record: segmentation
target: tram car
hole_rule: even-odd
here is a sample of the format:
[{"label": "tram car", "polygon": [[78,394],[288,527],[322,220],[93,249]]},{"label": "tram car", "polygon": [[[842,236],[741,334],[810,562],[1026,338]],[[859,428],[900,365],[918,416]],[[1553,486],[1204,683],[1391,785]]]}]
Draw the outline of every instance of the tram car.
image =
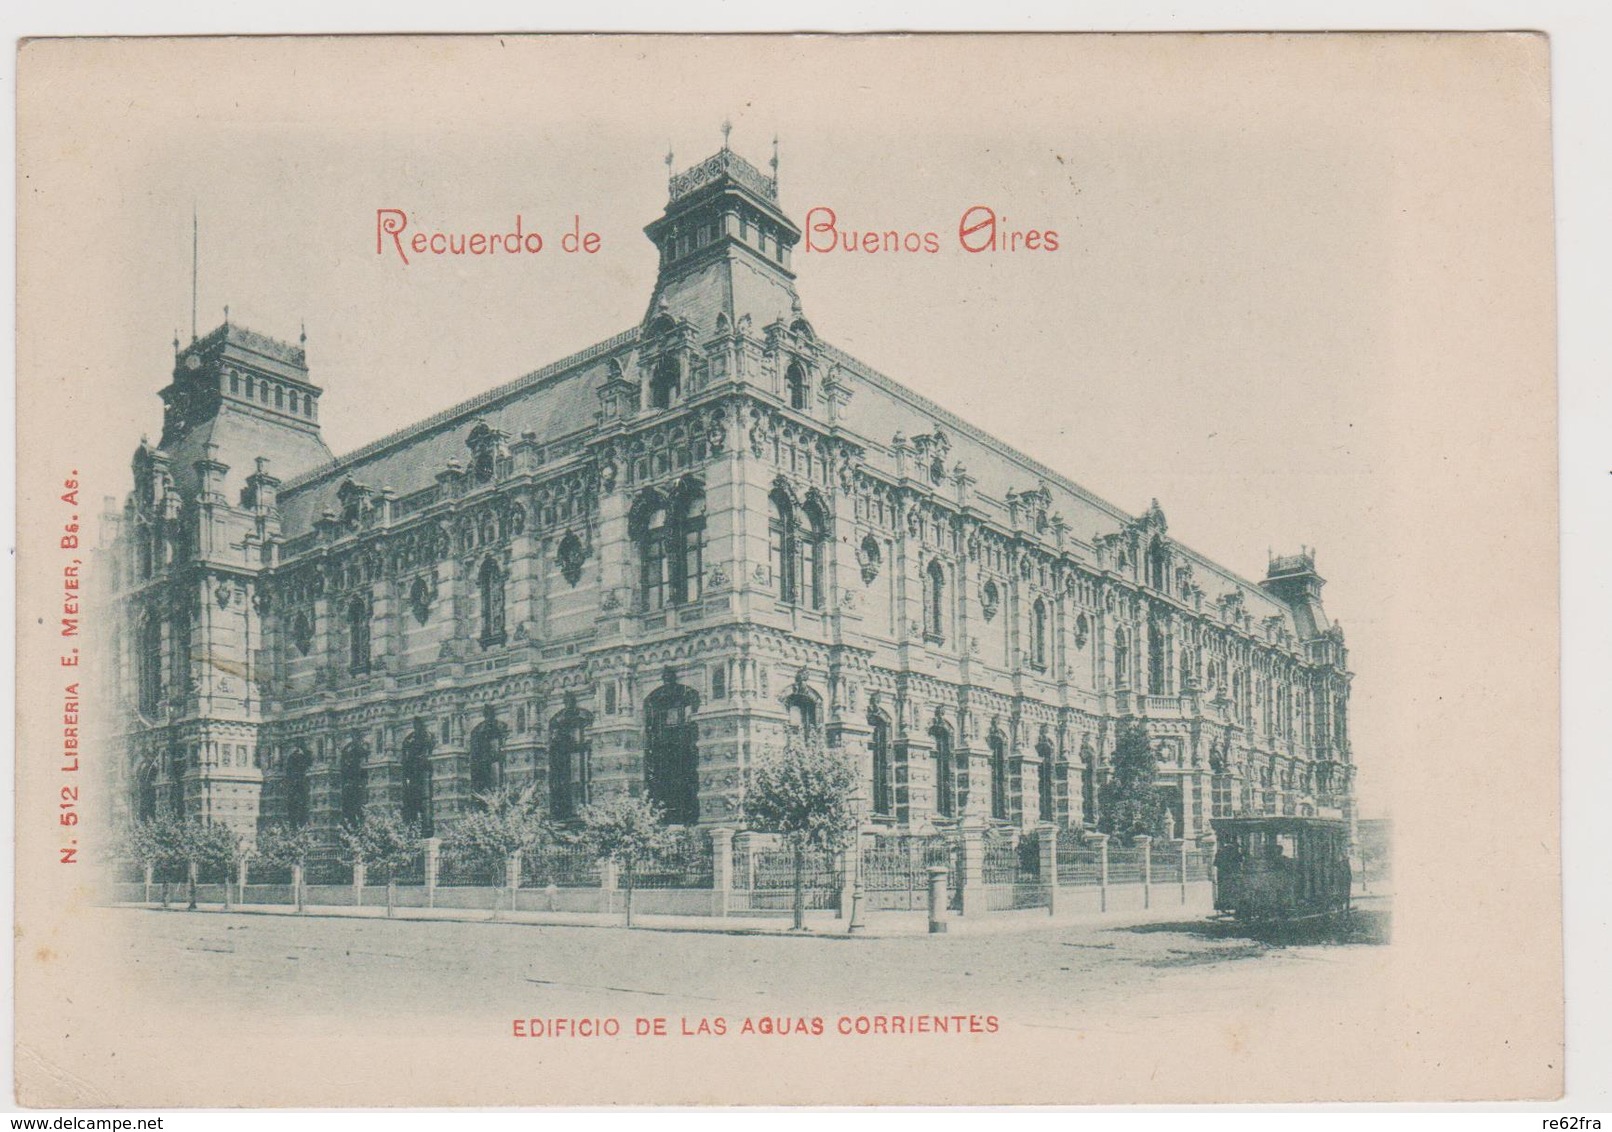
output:
[{"label": "tram car", "polygon": [[1351,878],[1348,824],[1341,820],[1314,817],[1270,816],[1212,820],[1217,840],[1215,896],[1216,909],[1248,921],[1289,920],[1347,912],[1350,906]]}]

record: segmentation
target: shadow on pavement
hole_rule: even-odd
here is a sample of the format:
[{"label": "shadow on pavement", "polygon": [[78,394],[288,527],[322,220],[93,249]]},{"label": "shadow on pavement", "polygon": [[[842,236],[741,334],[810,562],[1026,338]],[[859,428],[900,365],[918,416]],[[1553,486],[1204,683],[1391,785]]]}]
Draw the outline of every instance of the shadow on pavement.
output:
[{"label": "shadow on pavement", "polygon": [[1110,929],[1114,931],[1140,934],[1173,933],[1217,940],[1248,940],[1271,946],[1353,945],[1385,945],[1391,940],[1391,910],[1384,907],[1374,908],[1355,908],[1346,913],[1288,921],[1245,922],[1227,918],[1186,921],[1145,923]]}]

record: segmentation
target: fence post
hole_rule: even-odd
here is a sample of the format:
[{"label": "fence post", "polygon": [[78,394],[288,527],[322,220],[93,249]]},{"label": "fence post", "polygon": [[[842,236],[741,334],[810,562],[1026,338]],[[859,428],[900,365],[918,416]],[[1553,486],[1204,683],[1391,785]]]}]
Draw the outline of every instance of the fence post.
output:
[{"label": "fence post", "polygon": [[1189,853],[1187,838],[1182,837],[1179,842],[1179,858],[1180,902],[1183,907],[1187,905],[1188,881],[1188,873],[1187,869]]},{"label": "fence post", "polygon": [[1151,848],[1152,836],[1142,834],[1135,837],[1134,842],[1140,852],[1144,903],[1144,909],[1149,909],[1151,905]]},{"label": "fence post", "polygon": [[984,826],[978,818],[964,818],[962,825],[962,844],[963,854],[961,911],[964,917],[984,914],[987,910],[987,897],[983,880]]},{"label": "fence post", "polygon": [[1059,881],[1057,844],[1058,840],[1057,826],[1048,822],[1039,824],[1037,828],[1041,880],[1047,891],[1047,906],[1049,917],[1056,914]]},{"label": "fence post", "polygon": [[613,893],[617,886],[617,866],[613,859],[606,858],[600,861],[600,910],[609,915],[613,910]]},{"label": "fence post", "polygon": [[434,901],[439,875],[441,838],[424,838],[422,842],[424,850],[424,876],[426,908],[434,908]]},{"label": "fence post", "polygon": [[713,828],[710,832],[712,851],[713,879],[713,911],[717,916],[726,917],[729,913],[730,899],[732,888],[732,859],[734,831],[726,828]]},{"label": "fence post", "polygon": [[521,881],[522,855],[521,851],[516,851],[506,860],[506,884],[509,894],[509,910],[513,913],[516,909],[516,895]]},{"label": "fence post", "polygon": [[941,934],[947,932],[947,926],[943,918],[947,904],[947,877],[949,870],[946,866],[928,866],[928,929],[930,934]]},{"label": "fence post", "polygon": [[1100,902],[1100,912],[1107,912],[1108,906],[1109,861],[1108,844],[1108,835],[1100,833],[1088,834],[1087,839],[1095,845],[1098,855]]},{"label": "fence post", "polygon": [[154,881],[154,864],[150,862],[146,862],[143,869],[144,879],[144,903],[151,903],[151,892]]},{"label": "fence post", "polygon": [[303,911],[304,903],[304,866],[300,863],[294,863],[291,868],[292,878],[292,897],[295,910],[299,913]]},{"label": "fence post", "polygon": [[353,867],[353,885],[355,901],[355,907],[362,907],[363,891],[365,883],[365,865],[363,861],[355,861]]}]

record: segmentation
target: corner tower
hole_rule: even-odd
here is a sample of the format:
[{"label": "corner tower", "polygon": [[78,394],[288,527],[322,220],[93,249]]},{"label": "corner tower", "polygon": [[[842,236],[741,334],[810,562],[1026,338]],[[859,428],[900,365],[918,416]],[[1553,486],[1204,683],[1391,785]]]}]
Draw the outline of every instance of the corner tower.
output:
[{"label": "corner tower", "polygon": [[669,199],[664,214],[644,229],[660,251],[658,278],[644,322],[650,326],[663,317],[709,331],[721,314],[733,329],[745,321],[757,329],[800,317],[791,259],[802,232],[779,208],[776,150],[770,176],[724,145],[716,154],[669,178]]}]

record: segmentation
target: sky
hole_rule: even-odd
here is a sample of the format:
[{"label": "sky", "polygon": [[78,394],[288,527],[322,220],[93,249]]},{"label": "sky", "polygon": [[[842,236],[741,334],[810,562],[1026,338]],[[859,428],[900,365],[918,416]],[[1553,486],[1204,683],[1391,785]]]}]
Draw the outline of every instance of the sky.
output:
[{"label": "sky", "polygon": [[[1442,554],[1417,497],[1471,501],[1467,470],[1509,450],[1493,415],[1532,360],[1520,346],[1538,306],[1509,300],[1529,279],[1493,268],[1530,246],[1514,200],[1488,183],[1518,99],[1459,49],[1411,52],[1412,43],[1291,41],[1279,52],[1228,37],[1081,40],[577,39],[543,43],[513,39],[277,41],[243,53],[220,44],[76,45],[23,104],[23,294],[48,295],[51,334],[25,359],[49,374],[76,439],[49,454],[80,469],[90,498],[127,492],[129,457],[143,433],[157,438],[174,337],[190,338],[193,209],[200,235],[196,292],[201,334],[224,317],[292,341],[304,330],[326,440],[338,454],[637,324],[649,298],[656,258],[641,229],[664,207],[667,150],[680,170],[719,148],[727,120],[733,149],[764,167],[778,137],[782,206],[799,223],[813,207],[833,208],[843,228],[936,232],[939,254],[800,253],[795,262],[804,309],[821,336],[1133,514],[1159,499],[1175,537],[1249,579],[1263,577],[1267,554],[1315,548],[1329,614],[1344,623],[1356,672],[1353,735],[1366,814],[1391,809],[1393,772],[1430,689],[1406,679],[1426,665],[1414,580],[1444,598],[1488,579],[1458,533],[1443,587],[1424,573]],[[536,257],[418,257],[407,267],[376,241],[376,211],[401,208],[415,228],[456,232],[539,230],[548,246]],[[1057,231],[1058,250],[967,254],[956,243],[959,217],[975,204],[994,208],[1007,228]],[[597,255],[565,254],[557,241],[574,224],[601,237]]]}]

